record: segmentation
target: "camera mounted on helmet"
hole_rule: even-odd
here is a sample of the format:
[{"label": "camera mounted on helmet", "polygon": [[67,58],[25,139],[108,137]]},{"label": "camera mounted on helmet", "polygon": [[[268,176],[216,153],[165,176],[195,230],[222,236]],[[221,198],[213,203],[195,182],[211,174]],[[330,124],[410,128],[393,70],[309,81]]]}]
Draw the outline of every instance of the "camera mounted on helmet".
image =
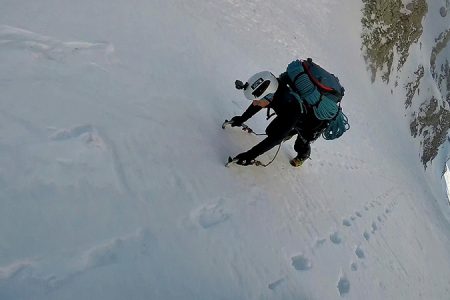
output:
[{"label": "camera mounted on helmet", "polygon": [[242,89],[246,98],[251,101],[265,98],[267,95],[271,99],[273,95],[277,91],[278,87],[278,80],[271,72],[267,71],[263,71],[256,74],[249,78],[245,84],[238,80],[235,81],[235,85],[237,89]]},{"label": "camera mounted on helmet", "polygon": [[240,90],[242,89],[246,89],[248,86],[248,82],[245,83],[245,84],[241,81],[240,80],[236,80],[235,83],[235,85],[236,89]]}]

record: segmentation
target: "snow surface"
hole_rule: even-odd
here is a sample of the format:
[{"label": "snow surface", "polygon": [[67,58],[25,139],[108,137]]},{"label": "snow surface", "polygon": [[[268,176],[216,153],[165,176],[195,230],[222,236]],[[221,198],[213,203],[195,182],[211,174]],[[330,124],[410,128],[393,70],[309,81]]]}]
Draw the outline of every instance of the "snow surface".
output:
[{"label": "snow surface", "polygon": [[450,173],[449,166],[446,164],[444,175],[444,183],[446,183],[442,185],[444,185],[445,192],[446,190],[447,197],[449,200],[449,205],[450,203]]},{"label": "snow surface", "polygon": [[[355,0],[339,3],[330,0],[308,1],[224,1],[64,0],[17,1],[3,0],[0,12],[0,85],[2,90],[0,100],[0,236],[0,299],[369,299],[450,299],[450,252],[449,229],[424,174],[401,111],[389,91],[380,82],[372,85],[360,52],[360,2]],[[234,128],[220,129],[222,121],[242,112],[249,104],[232,84],[264,68],[280,74],[292,59],[309,56],[337,74],[348,91],[343,105],[353,127],[340,140],[314,142],[312,158],[300,169],[291,168],[287,160],[295,155],[291,141],[283,144],[276,161],[268,167],[223,167],[227,157],[248,149],[261,139]],[[262,113],[247,123],[256,131],[262,132],[267,124]],[[259,158],[267,162],[274,156],[274,149]]]}]

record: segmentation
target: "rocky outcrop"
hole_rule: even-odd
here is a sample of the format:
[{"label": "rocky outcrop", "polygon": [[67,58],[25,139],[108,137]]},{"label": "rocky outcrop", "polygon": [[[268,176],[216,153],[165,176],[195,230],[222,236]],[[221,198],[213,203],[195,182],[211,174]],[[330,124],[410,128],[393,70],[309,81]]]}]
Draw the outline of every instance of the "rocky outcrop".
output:
[{"label": "rocky outcrop", "polygon": [[[418,112],[413,112],[410,128],[414,137],[420,136],[422,149],[421,160],[424,166],[425,166],[437,156],[439,147],[446,141],[450,127],[450,73],[449,60],[442,52],[450,46],[450,29],[439,35],[431,52],[430,61],[430,72],[438,90],[430,99],[421,104]],[[407,88],[407,93],[412,90]]]},{"label": "rocky outcrop", "polygon": [[407,108],[411,107],[412,103],[412,101],[415,95],[420,93],[419,85],[424,75],[424,69],[423,65],[419,65],[417,70],[414,73],[414,80],[410,82],[408,82],[405,86],[406,91],[406,95],[405,108]]},{"label": "rocky outcrop", "polygon": [[[412,45],[419,42],[423,32],[422,22],[429,9],[426,0],[364,0],[362,23],[363,28],[362,39],[362,48],[365,59],[372,74],[372,82],[379,76],[387,84],[392,77],[392,73],[396,72],[396,81],[394,86],[397,87],[397,81],[399,77],[408,78],[406,83],[402,87],[405,93],[405,109],[411,113],[410,128],[412,136],[419,139],[421,147],[421,160],[425,168],[437,156],[440,146],[446,141],[450,127],[450,66],[449,62],[450,28],[441,33],[433,32],[437,36],[431,48],[431,52],[421,51],[421,55],[428,56],[430,62],[418,59],[419,63],[411,74],[402,74],[402,68],[405,64],[410,54],[410,49]],[[450,7],[450,0],[446,0],[445,5],[440,8],[439,13],[441,17],[445,18]]]},{"label": "rocky outcrop", "polygon": [[397,70],[400,70],[408,58],[410,45],[418,41],[423,31],[422,24],[422,20],[429,9],[425,0],[415,0],[405,5],[399,0],[363,0],[364,4],[362,22],[363,27],[362,40],[362,48],[364,56],[372,74],[372,81],[375,80],[377,72],[380,72],[383,80],[388,83],[394,62],[394,52],[398,53],[399,57],[398,62],[395,62],[397,66]]},{"label": "rocky outcrop", "polygon": [[439,68],[436,64],[437,57],[450,45],[450,28],[448,30],[440,34],[438,38],[435,40],[436,44],[432,51],[430,61],[431,71],[433,78],[436,82],[446,102],[450,105],[450,77],[449,58],[447,57],[442,65],[441,64]]},{"label": "rocky outcrop", "polygon": [[448,132],[450,128],[450,112],[449,110],[439,106],[439,102],[437,98],[432,97],[429,103],[423,103],[420,107],[419,112],[414,117],[410,125],[410,129],[412,134],[415,138],[419,136],[422,137],[421,143],[422,149],[421,159],[424,166],[436,157],[440,146],[446,141]]}]

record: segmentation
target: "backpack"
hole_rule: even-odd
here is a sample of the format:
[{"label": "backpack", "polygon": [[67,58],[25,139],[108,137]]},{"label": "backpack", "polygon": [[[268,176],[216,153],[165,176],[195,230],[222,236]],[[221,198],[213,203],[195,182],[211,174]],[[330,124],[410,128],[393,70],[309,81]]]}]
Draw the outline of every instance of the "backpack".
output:
[{"label": "backpack", "polygon": [[344,95],[345,89],[340,83],[338,78],[313,62],[310,57],[305,61],[295,60],[287,66],[287,73],[289,80],[289,85],[298,96],[299,103],[312,107],[315,115],[320,120],[324,120],[328,121],[328,126],[322,134],[325,139],[330,140],[338,138],[346,131],[350,128],[347,117],[343,114],[340,103]]}]

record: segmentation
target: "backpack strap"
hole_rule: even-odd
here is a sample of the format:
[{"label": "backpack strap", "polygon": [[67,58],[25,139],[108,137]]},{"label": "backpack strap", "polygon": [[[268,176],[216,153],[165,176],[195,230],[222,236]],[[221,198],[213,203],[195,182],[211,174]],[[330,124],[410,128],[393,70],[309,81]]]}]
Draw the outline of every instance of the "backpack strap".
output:
[{"label": "backpack strap", "polygon": [[271,113],[270,111],[271,109],[269,104],[269,107],[267,107],[266,118],[266,120],[268,120],[277,113]]}]

